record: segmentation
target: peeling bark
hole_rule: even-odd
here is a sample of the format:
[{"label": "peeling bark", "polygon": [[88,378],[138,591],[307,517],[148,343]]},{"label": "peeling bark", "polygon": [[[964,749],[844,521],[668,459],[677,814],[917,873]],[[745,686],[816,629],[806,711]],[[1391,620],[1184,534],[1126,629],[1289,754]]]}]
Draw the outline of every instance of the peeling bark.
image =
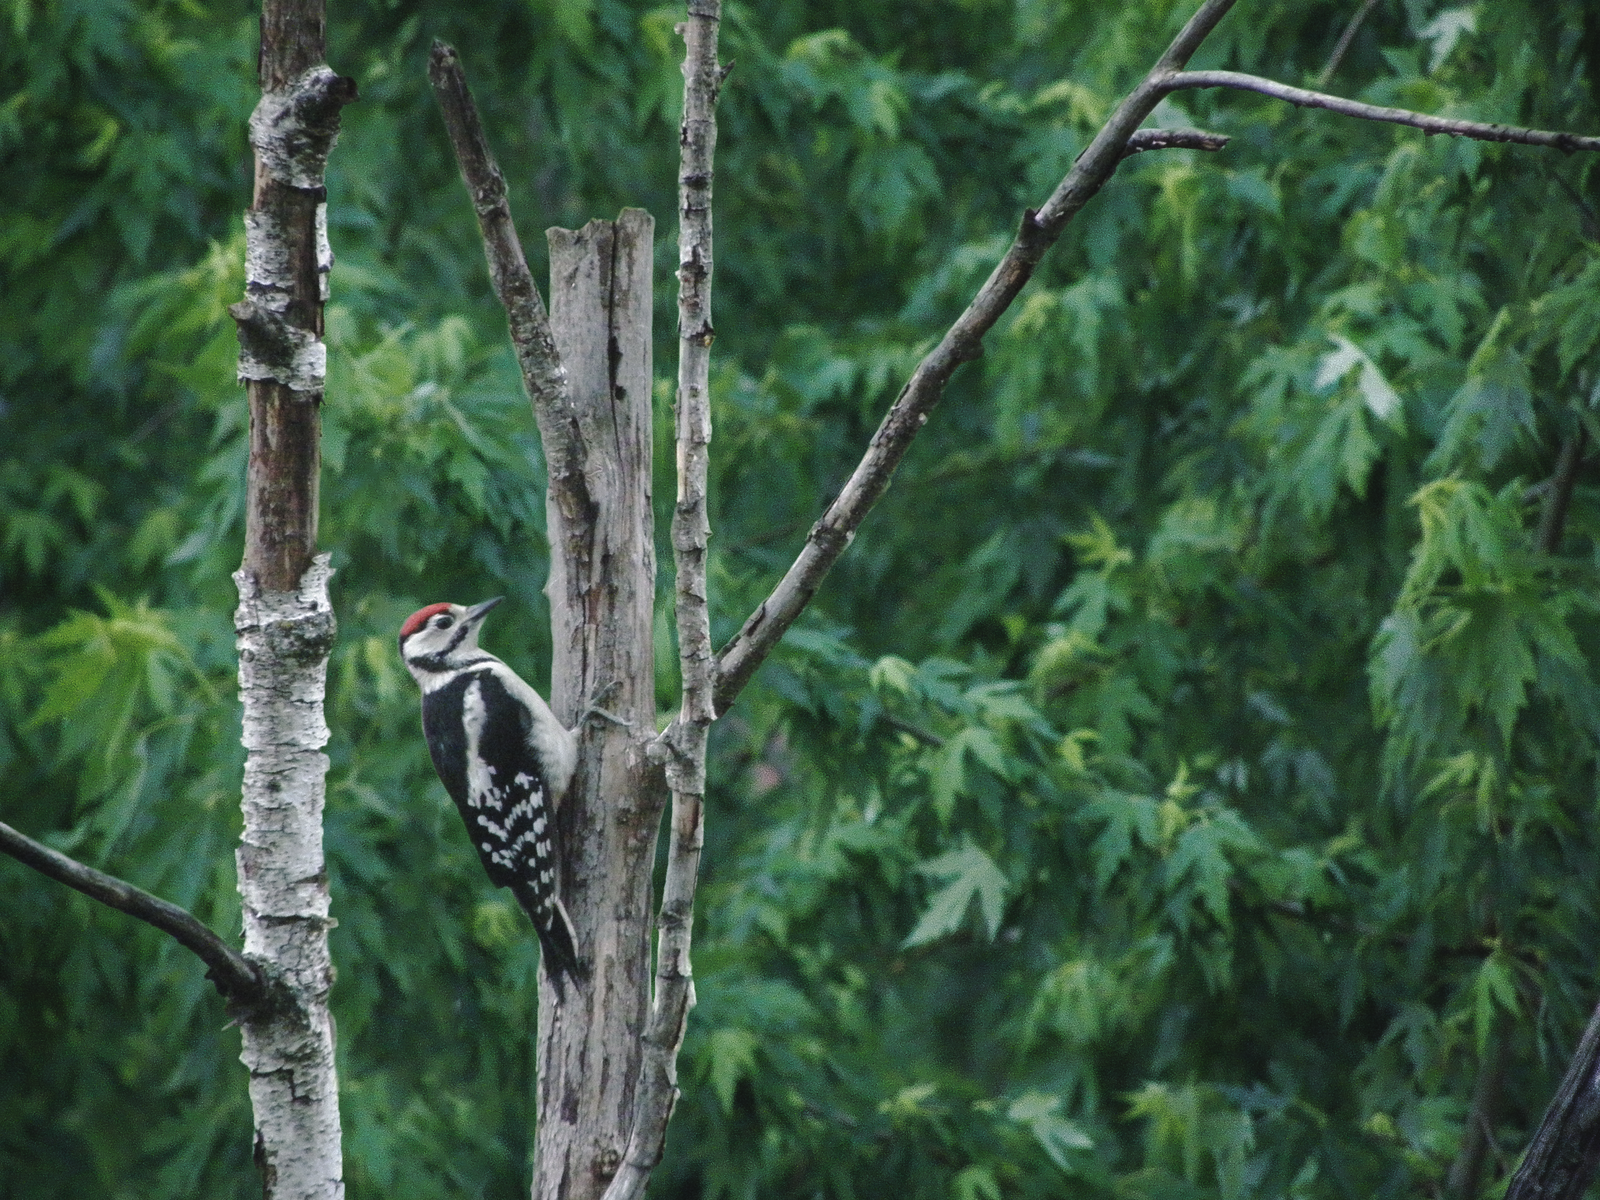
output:
[{"label": "peeling bark", "polygon": [[328,555],[317,557],[297,592],[263,591],[245,569],[235,575],[242,599],[236,615],[247,756],[243,794],[244,827],[237,859],[247,957],[266,968],[283,1000],[242,1020],[243,1049],[256,1125],[256,1156],[271,1200],[336,1200],[343,1195],[341,1144],[332,1020],[326,1004],[334,973],[328,949],[329,893],[322,847],[322,819],[327,758],[321,751],[329,735],[322,715],[327,661],[336,628],[327,593]]},{"label": "peeling bark", "polygon": [[355,98],[355,84],[325,67],[324,0],[263,0],[260,72],[263,94],[249,125],[257,160],[253,203],[246,215],[246,297],[231,308],[240,336],[239,379],[247,385],[250,411],[250,453],[246,484],[246,537],[236,616],[246,757],[242,801],[244,823],[237,863],[247,955],[268,980],[270,1000],[240,1018],[256,1129],[255,1154],[268,1200],[340,1200],[344,1194],[333,1023],[326,1002],[334,974],[328,948],[329,896],[322,837],[328,731],[323,716],[326,668],[336,629],[328,594],[329,558],[316,555],[320,418],[326,355],[321,333],[332,255],[328,244],[323,170],[338,133],[341,108]]}]

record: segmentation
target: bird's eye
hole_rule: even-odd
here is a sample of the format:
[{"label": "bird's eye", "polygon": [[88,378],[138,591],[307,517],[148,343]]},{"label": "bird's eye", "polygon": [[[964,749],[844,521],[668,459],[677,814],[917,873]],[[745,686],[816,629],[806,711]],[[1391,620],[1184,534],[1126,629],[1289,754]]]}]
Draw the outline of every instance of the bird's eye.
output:
[{"label": "bird's eye", "polygon": [[447,615],[441,615],[434,620],[435,627],[439,629],[448,629],[454,622],[453,618]]}]

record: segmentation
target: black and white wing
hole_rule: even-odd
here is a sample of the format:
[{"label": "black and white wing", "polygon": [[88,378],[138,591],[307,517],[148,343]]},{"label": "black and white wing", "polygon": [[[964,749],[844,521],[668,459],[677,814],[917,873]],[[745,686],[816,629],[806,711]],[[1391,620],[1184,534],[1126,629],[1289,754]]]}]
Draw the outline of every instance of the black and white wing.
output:
[{"label": "black and white wing", "polygon": [[[462,815],[470,837],[493,884],[511,889],[536,927],[550,972],[559,991],[562,975],[577,977],[579,966],[571,925],[557,894],[558,874],[554,822],[554,798],[529,742],[529,716],[492,668],[467,673],[424,698],[424,722],[431,747],[441,747],[446,763],[435,757],[435,766]],[[450,714],[459,714],[459,728],[434,728],[454,724]]]}]

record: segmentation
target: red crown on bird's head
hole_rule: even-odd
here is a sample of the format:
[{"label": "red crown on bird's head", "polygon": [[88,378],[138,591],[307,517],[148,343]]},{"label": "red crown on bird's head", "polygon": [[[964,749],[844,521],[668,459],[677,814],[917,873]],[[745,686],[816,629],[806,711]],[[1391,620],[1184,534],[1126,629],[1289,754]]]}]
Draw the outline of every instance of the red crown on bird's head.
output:
[{"label": "red crown on bird's head", "polygon": [[449,610],[452,606],[448,603],[436,603],[418,610],[408,617],[401,627],[399,633],[399,641],[403,643],[405,639],[422,628],[429,618],[438,613]]}]

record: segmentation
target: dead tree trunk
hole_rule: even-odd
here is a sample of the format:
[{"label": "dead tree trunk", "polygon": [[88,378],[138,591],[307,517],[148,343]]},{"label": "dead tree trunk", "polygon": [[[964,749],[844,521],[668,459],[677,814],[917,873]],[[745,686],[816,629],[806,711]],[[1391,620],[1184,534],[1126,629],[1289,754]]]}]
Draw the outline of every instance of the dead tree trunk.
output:
[{"label": "dead tree trunk", "polygon": [[244,825],[237,861],[247,956],[260,965],[272,988],[272,1001],[240,1017],[255,1122],[255,1153],[268,1200],[339,1200],[344,1192],[333,1029],[326,999],[334,976],[328,949],[329,895],[321,841],[328,731],[323,716],[326,665],[336,629],[328,594],[329,560],[316,556],[320,415],[325,373],[323,314],[331,256],[327,239],[323,172],[344,105],[354,98],[354,84],[324,66],[325,38],[323,0],[264,0],[261,22],[261,100],[250,121],[256,160],[254,198],[247,214],[246,298],[232,307],[240,335],[239,377],[249,388],[250,426],[245,557],[236,577],[241,600],[236,614],[246,762],[242,798]]},{"label": "dead tree trunk", "polygon": [[[559,718],[571,723],[591,703],[602,703],[628,726],[592,719],[581,734],[578,771],[558,817],[566,856],[562,891],[590,977],[559,1003],[547,978],[541,985],[537,1154],[533,1195],[544,1200],[600,1197],[619,1165],[630,1127],[648,993],[652,866],[665,791],[661,773],[647,758],[645,746],[655,732],[652,620],[654,604],[655,556],[651,494],[651,279],[653,219],[642,210],[624,210],[617,221],[593,221],[578,232],[551,229],[551,326],[568,381],[571,419],[577,426],[582,488],[551,488],[547,505],[551,559],[549,584],[553,631],[552,706]],[[562,502],[576,493],[588,498],[585,506]]]}]

